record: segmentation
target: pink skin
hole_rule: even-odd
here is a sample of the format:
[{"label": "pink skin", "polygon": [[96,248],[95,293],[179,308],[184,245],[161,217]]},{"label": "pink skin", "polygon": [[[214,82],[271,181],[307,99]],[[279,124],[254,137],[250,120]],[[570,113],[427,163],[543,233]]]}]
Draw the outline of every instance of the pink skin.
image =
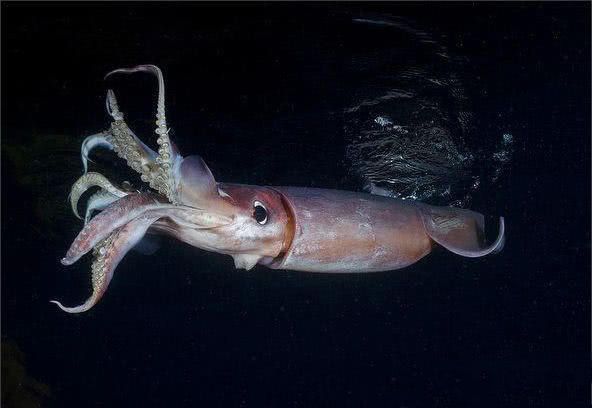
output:
[{"label": "pink skin", "polygon": [[[289,269],[312,272],[371,272],[398,269],[416,262],[431,251],[435,238],[446,247],[447,233],[455,239],[449,243],[465,248],[466,256],[481,256],[500,247],[503,236],[503,220],[500,237],[490,248],[484,248],[477,233],[482,221],[480,214],[464,210],[432,207],[416,203],[359,193],[331,190],[285,187],[264,187],[219,183],[213,183],[212,188],[191,200],[190,204],[195,205],[198,197],[201,205],[208,206],[205,210],[186,205],[174,206],[161,202],[149,194],[131,194],[114,202],[101,213],[91,220],[75,240],[62,262],[67,265],[73,263],[107,237],[114,238],[103,256],[104,266],[101,280],[95,276],[97,272],[93,268],[93,294],[84,304],[70,309],[53,300],[63,310],[70,313],[79,313],[88,310],[97,303],[105,292],[116,267],[126,253],[139,242],[147,230],[172,236],[200,249],[231,255],[237,268],[251,269],[257,262],[275,269]],[[430,230],[440,231],[432,223],[425,227],[434,211],[437,215],[436,220],[454,228],[450,231],[436,237]],[[266,223],[259,223],[254,214],[255,204],[264,206],[266,210]]]},{"label": "pink skin", "polygon": [[143,213],[152,209],[158,208],[158,201],[155,196],[147,194],[130,194],[118,200],[92,219],[82,230],[76,238],[67,252],[65,257],[60,261],[64,265],[70,265],[74,263],[82,256],[91,250],[100,241],[104,239],[117,229],[128,223]]},{"label": "pink skin", "polygon": [[[429,206],[424,204],[359,193],[331,190],[288,187],[265,187],[217,183],[201,158],[192,157],[180,165],[177,185],[182,204],[170,205],[160,196],[152,194],[130,194],[115,201],[86,225],[75,240],[62,261],[64,265],[72,264],[106,238],[113,240],[95,262],[103,261],[102,268],[93,267],[93,295],[80,306],[68,308],[53,300],[62,310],[71,313],[87,311],[96,304],[105,292],[116,267],[125,254],[140,241],[147,230],[172,236],[200,249],[231,255],[237,268],[250,269],[258,263],[277,269],[288,269],[312,272],[332,272],[342,273],[383,271],[397,269],[410,265],[429,253],[436,242],[455,253],[465,256],[482,256],[501,249],[503,242],[503,217],[500,221],[500,235],[493,245],[486,247],[482,240],[483,218],[480,214],[465,210]],[[256,206],[264,207],[264,219],[257,218]]]},{"label": "pink skin", "polygon": [[103,254],[98,257],[102,262],[102,265],[93,264],[93,294],[82,304],[75,307],[64,307],[59,301],[51,301],[64,311],[70,313],[80,313],[88,310],[94,306],[101,298],[106,291],[111,280],[116,267],[128,251],[139,242],[155,219],[141,216],[127,223],[122,227],[111,232],[110,237],[110,244],[102,248]]},{"label": "pink skin", "polygon": [[[151,230],[169,235],[198,248],[208,251],[231,255],[234,259],[236,267],[249,270],[263,258],[276,258],[288,247],[291,239],[291,221],[283,202],[281,195],[272,189],[267,187],[223,184],[216,185],[223,194],[216,193],[217,198],[210,202],[212,213],[233,210],[232,222],[215,228],[205,229],[195,229],[190,226],[181,226],[168,217],[162,218],[152,225]],[[263,225],[259,224],[253,216],[255,202],[261,203],[267,210],[267,222]]]},{"label": "pink skin", "polygon": [[[504,222],[501,216],[498,238],[489,246],[484,243],[483,215],[475,212],[445,207],[435,207],[420,203],[354,192],[293,187],[266,187],[217,183],[206,164],[199,156],[181,157],[168,136],[164,114],[164,85],[160,69],[147,65],[114,72],[151,72],[159,78],[158,120],[159,156],[147,149],[134,135],[126,142],[152,169],[146,174],[142,173],[143,180],[165,182],[157,184],[158,190],[167,195],[133,193],[114,201],[83,228],[62,260],[63,265],[71,265],[92,249],[98,249],[93,267],[93,292],[90,298],[80,306],[68,308],[53,300],[62,310],[71,313],[85,312],[97,303],[106,290],[116,267],[126,253],[139,242],[147,231],[169,235],[198,248],[232,256],[236,267],[249,270],[258,263],[276,269],[287,269],[311,272],[353,273],[382,271],[398,269],[412,264],[427,255],[437,243],[456,254],[468,257],[477,257],[500,251],[504,243]],[[83,147],[83,161],[87,158],[91,147],[107,141],[90,139]],[[121,122],[121,113],[116,111],[114,95],[110,93],[111,115]],[[119,155],[130,162],[126,148],[120,148]]]}]

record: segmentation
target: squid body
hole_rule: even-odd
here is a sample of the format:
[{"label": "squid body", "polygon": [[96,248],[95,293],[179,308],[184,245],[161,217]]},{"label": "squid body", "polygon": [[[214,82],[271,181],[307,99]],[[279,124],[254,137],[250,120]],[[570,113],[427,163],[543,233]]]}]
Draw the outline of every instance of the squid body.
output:
[{"label": "squid body", "polygon": [[[108,130],[85,138],[81,151],[84,173],[73,185],[70,196],[73,212],[80,218],[77,207],[80,197],[93,186],[100,189],[88,199],[84,226],[61,261],[65,265],[70,265],[89,252],[93,252],[92,273],[92,294],[85,303],[75,307],[66,307],[57,301],[51,301],[68,313],[86,312],[97,303],[106,290],[117,266],[126,253],[148,233],[168,235],[197,248],[232,256],[236,267],[248,270],[259,264],[275,269],[331,273],[356,273],[395,270],[412,264],[428,254],[437,244],[456,254],[467,257],[481,257],[501,250],[504,243],[504,220],[500,217],[498,238],[489,245],[485,243],[483,215],[472,211],[448,207],[435,207],[422,203],[356,192],[300,187],[258,186],[216,182],[205,162],[198,156],[182,157],[169,136],[165,113],[164,81],[160,69],[153,65],[142,65],[131,68],[115,70],[107,75],[145,72],[153,74],[158,79],[158,94],[156,124],[158,151],[154,151],[140,140],[127,125],[112,90],[107,91],[107,110],[113,120]],[[87,171],[90,152],[97,146],[111,149],[140,175],[142,181],[148,184],[151,192],[139,192],[128,186],[116,186],[101,174]]]}]

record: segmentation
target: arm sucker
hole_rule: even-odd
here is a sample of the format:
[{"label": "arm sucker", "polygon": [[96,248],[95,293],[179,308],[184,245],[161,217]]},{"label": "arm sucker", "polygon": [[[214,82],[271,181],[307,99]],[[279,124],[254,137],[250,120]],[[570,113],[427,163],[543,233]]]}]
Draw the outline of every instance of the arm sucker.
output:
[{"label": "arm sucker", "polygon": [[75,307],[65,307],[60,302],[53,300],[50,302],[55,304],[64,311],[70,313],[79,313],[87,311],[93,307],[101,298],[106,291],[116,268],[127,252],[137,244],[142,238],[151,224],[157,220],[157,218],[141,217],[128,223],[122,227],[112,232],[104,239],[99,242],[93,249],[94,259],[91,266],[92,276],[92,295],[82,304]]},{"label": "arm sucker", "polygon": [[78,213],[77,206],[80,198],[90,187],[98,186],[112,195],[118,198],[125,197],[128,193],[116,187],[105,177],[99,173],[93,172],[89,172],[80,177],[72,186],[70,194],[70,201],[72,209],[77,218],[82,219]]},{"label": "arm sucker", "polygon": [[[157,102],[156,125],[157,143],[159,147],[158,153],[155,159],[156,165],[154,171],[144,175],[143,180],[149,183],[151,187],[163,194],[174,204],[179,203],[175,179],[175,167],[179,163],[181,158],[178,152],[174,147],[169,137],[169,130],[167,126],[165,110],[165,89],[163,76],[161,70],[157,67],[153,65],[141,65],[131,68],[125,68],[117,69],[108,73],[106,77],[118,73],[149,72],[156,76],[158,81],[158,97]],[[118,130],[122,133],[125,133],[122,128]],[[115,123],[120,122],[116,120]]]}]

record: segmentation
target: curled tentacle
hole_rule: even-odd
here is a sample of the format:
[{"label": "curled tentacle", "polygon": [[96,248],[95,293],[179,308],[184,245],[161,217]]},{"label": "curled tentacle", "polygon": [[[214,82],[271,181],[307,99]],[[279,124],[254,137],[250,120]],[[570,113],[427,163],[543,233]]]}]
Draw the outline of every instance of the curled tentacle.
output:
[{"label": "curled tentacle", "polygon": [[[126,253],[139,242],[151,225],[162,219],[166,228],[155,231],[170,232],[167,228],[200,229],[212,229],[232,224],[233,218],[223,211],[212,212],[202,209],[200,203],[190,206],[178,206],[178,189],[182,157],[169,138],[165,114],[164,81],[160,69],[152,65],[142,65],[134,68],[114,70],[106,76],[116,73],[149,72],[158,78],[158,96],[156,117],[158,153],[146,146],[127,125],[119,108],[115,93],[108,89],[106,101],[107,112],[114,119],[109,130],[87,137],[83,143],[81,153],[85,174],[73,185],[70,196],[72,208],[76,216],[80,218],[77,209],[78,202],[83,193],[93,186],[102,188],[90,197],[86,210],[85,225],[72,244],[61,262],[65,265],[71,265],[92,249],[95,257],[92,266],[92,295],[81,305],[67,308],[57,301],[51,301],[68,313],[77,313],[87,311],[97,303],[106,290],[116,267]],[[99,173],[87,172],[90,152],[99,145],[113,150],[141,175],[141,179],[167,198],[170,204],[160,195],[126,192],[116,187]],[[90,218],[94,210],[103,210],[96,217]]]},{"label": "curled tentacle", "polygon": [[[157,77],[158,83],[157,117],[157,127],[156,134],[164,133],[168,133],[165,112],[165,89],[163,76],[161,71],[156,65],[139,65],[131,68],[121,68],[111,71],[105,75],[105,79],[114,74],[119,73],[127,73],[127,74],[139,72],[148,72],[153,74]],[[111,106],[111,110],[118,111],[116,103]]]},{"label": "curled tentacle", "polygon": [[106,107],[108,113],[115,121],[119,120],[124,121],[124,116],[122,112],[120,112],[116,97],[112,89],[107,90]]},{"label": "curled tentacle", "polygon": [[118,156],[124,159],[130,167],[142,175],[144,181],[156,178],[158,170],[156,163],[157,153],[144,144],[125,123],[123,113],[119,111],[118,104],[114,92],[108,89],[106,101],[107,111],[114,119],[109,130],[87,137],[84,141],[81,148],[81,156],[85,173],[87,172],[90,151],[97,147],[105,147],[116,152]]},{"label": "curled tentacle", "polygon": [[92,249],[95,257],[92,266],[92,279],[93,291],[91,296],[81,305],[72,308],[66,307],[57,301],[51,301],[65,311],[71,313],[80,313],[88,310],[98,302],[106,290],[116,267],[126,253],[139,242],[151,225],[162,218],[167,218],[175,225],[187,228],[215,228],[233,222],[229,217],[193,208],[176,206],[158,201],[158,197],[153,195],[137,193],[131,193],[124,197],[118,198],[106,207],[102,212],[92,219],[88,223],[74,241],[61,264],[69,265],[75,262],[83,255]]},{"label": "curled tentacle", "polygon": [[111,142],[111,137],[110,132],[102,132],[86,137],[82,144],[81,149],[81,158],[85,174],[88,170],[88,164],[90,151],[97,147],[104,147],[113,150],[113,146]]},{"label": "curled tentacle", "polygon": [[114,186],[109,180],[99,173],[91,172],[85,174],[78,179],[71,188],[70,197],[71,206],[74,213],[78,218],[82,219],[78,213],[77,207],[78,201],[83,194],[91,187],[96,186],[100,187],[112,195],[118,198],[125,197],[128,193]]},{"label": "curled tentacle", "polygon": [[119,156],[125,160],[130,167],[142,175],[142,180],[146,179],[155,178],[154,174],[158,168],[156,164],[157,153],[151,149],[141,141],[127,125],[123,119],[123,115],[119,110],[118,104],[114,92],[108,89],[107,96],[107,110],[114,120],[111,125],[108,142],[112,144],[113,148]]},{"label": "curled tentacle", "polygon": [[130,167],[141,175],[141,179],[145,182],[155,179],[158,173],[158,166],[156,162],[157,154],[138,139],[124,121],[114,121],[111,126],[111,132],[112,136],[110,141],[113,145],[114,150],[118,156],[125,160]]},{"label": "curled tentacle", "polygon": [[88,310],[94,306],[101,298],[105,292],[112,278],[115,269],[126,253],[140,241],[150,226],[157,219],[148,217],[141,217],[128,223],[122,227],[114,231],[94,247],[94,260],[91,267],[92,273],[92,295],[82,304],[75,307],[65,307],[59,302],[54,300],[50,302],[55,304],[62,310],[69,313],[80,313]]},{"label": "curled tentacle", "polygon": [[154,74],[158,80],[158,94],[156,120],[156,126],[157,142],[159,146],[158,154],[156,159],[157,169],[149,174],[144,174],[142,179],[150,184],[150,186],[166,196],[172,204],[177,204],[179,201],[176,187],[175,168],[180,161],[181,157],[168,136],[169,130],[166,123],[165,106],[165,93],[164,80],[161,72],[159,68],[153,65],[141,65],[131,68],[125,68],[117,69],[108,73],[105,78],[116,73],[124,73],[147,72]]}]

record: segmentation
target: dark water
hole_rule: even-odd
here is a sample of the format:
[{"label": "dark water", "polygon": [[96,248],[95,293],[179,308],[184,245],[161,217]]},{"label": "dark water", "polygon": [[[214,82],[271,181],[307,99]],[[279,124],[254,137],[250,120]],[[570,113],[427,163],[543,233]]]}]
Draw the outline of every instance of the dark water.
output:
[{"label": "dark water", "polygon": [[[49,6],[2,4],[2,401],[4,406],[354,406],[575,406],[590,402],[590,3],[419,5],[153,5]],[[152,62],[163,69],[167,85],[167,116],[182,153],[203,155],[218,180],[255,184],[293,185],[362,190],[369,180],[394,193],[411,194],[405,168],[394,166],[377,173],[373,165],[384,156],[356,154],[356,143],[369,135],[380,142],[398,140],[400,130],[382,126],[389,121],[412,130],[413,137],[437,137],[452,159],[434,158],[450,167],[416,193],[431,202],[457,203],[487,214],[507,217],[507,244],[501,255],[468,260],[439,250],[409,268],[385,273],[332,276],[255,268],[252,272],[236,271],[230,257],[207,253],[167,239],[151,257],[132,252],[120,264],[106,296],[90,312],[72,317],[47,302],[55,297],[73,306],[89,295],[90,263],[87,258],[66,269],[58,262],[81,227],[68,208],[67,197],[71,184],[80,175],[79,148],[83,137],[106,128],[103,75],[111,69]],[[151,134],[155,84],[142,75],[111,80],[131,126],[141,135]],[[107,153],[99,153],[94,167],[121,181],[129,175],[123,165]],[[396,89],[414,93],[416,100],[379,97]],[[511,152],[502,150],[505,134],[512,135]]]}]

